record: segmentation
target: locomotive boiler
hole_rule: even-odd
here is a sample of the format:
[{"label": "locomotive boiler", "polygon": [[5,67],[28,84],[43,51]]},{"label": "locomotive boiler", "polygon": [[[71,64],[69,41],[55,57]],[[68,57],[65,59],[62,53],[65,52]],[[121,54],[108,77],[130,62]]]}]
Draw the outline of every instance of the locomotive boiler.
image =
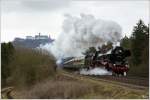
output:
[{"label": "locomotive boiler", "polygon": [[129,50],[125,50],[125,49],[119,46],[115,47],[114,50],[113,48],[109,54],[102,54],[101,51],[97,51],[93,53],[89,54],[85,56],[84,64],[87,69],[98,67],[103,67],[109,71],[113,71],[111,72],[116,75],[120,75],[120,74],[124,76],[126,76],[127,73],[129,69],[129,65],[127,60],[127,56],[128,58],[131,54]]}]

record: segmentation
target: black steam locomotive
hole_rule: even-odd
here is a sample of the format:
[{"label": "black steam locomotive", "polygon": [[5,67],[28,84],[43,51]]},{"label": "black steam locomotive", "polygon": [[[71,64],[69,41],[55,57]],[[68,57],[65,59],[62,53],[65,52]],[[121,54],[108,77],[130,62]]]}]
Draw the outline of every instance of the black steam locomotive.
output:
[{"label": "black steam locomotive", "polygon": [[128,58],[131,54],[129,50],[126,50],[119,46],[118,46],[111,50],[111,53],[107,54],[103,54],[99,51],[97,51],[91,54],[86,55],[85,58],[84,63],[85,67],[89,68],[87,69],[97,67],[103,67],[109,71],[111,71],[114,73],[112,74],[121,75],[119,74],[126,76],[127,71],[128,73],[129,67],[127,60],[127,56]]}]

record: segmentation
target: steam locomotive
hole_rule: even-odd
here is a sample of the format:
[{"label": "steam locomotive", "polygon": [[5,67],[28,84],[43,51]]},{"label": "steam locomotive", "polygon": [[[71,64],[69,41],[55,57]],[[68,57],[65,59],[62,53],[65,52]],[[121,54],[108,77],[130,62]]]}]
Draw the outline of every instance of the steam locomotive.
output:
[{"label": "steam locomotive", "polygon": [[86,68],[88,70],[92,68],[98,67],[102,67],[109,71],[113,71],[111,72],[116,75],[121,75],[126,76],[127,73],[129,69],[129,65],[127,59],[131,54],[132,53],[128,50],[125,50],[125,49],[119,46],[116,47],[109,52],[111,53],[102,54],[101,51],[97,51],[92,53],[87,54],[85,57],[72,58],[72,59],[67,61],[63,63],[64,68],[73,68],[77,69]]},{"label": "steam locomotive", "polygon": [[110,71],[114,72],[112,73],[116,75],[120,75],[120,74],[124,76],[126,76],[126,72],[127,73],[129,69],[129,65],[127,59],[127,57],[131,56],[131,52],[128,50],[126,50],[119,46],[118,46],[113,49],[112,50],[110,54],[101,54],[101,52],[100,51],[96,51],[94,54],[90,54],[85,56],[85,67],[86,65],[88,69],[90,68],[99,67],[103,67],[109,71]]}]

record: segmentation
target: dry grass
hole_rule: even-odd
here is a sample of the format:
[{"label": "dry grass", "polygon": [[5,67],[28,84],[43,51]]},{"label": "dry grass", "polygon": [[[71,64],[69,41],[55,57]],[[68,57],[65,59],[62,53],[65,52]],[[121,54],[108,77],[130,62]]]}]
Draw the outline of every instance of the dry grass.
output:
[{"label": "dry grass", "polygon": [[62,80],[62,78],[59,78],[57,81],[56,79],[43,82],[37,84],[30,89],[25,91],[23,89],[23,91],[20,95],[22,96],[19,98],[35,99],[63,99],[68,98],[66,99],[73,98],[77,98],[81,97],[86,94],[90,93],[90,91],[92,91],[93,86],[89,84],[84,82],[85,83],[80,83],[77,81],[69,79],[65,80]]},{"label": "dry grass", "polygon": [[46,80],[35,85],[29,89],[21,91],[17,98],[25,99],[80,99],[78,98],[86,99],[90,99],[88,98],[95,99],[117,99],[127,99],[132,98],[136,99],[138,98],[142,98],[143,95],[146,96],[148,92],[148,91],[141,92],[141,91],[132,90],[125,88],[117,86],[113,86],[109,84],[95,84],[90,82],[78,80],[74,78],[63,76],[59,76],[59,75],[54,79],[50,80]]},{"label": "dry grass", "polygon": [[29,98],[34,99],[32,98],[41,99],[45,99],[49,98],[47,99],[54,98],[77,98],[87,93],[88,93],[88,91],[93,87],[91,87],[87,84],[85,84],[81,83],[81,84],[77,82],[73,82],[61,81],[50,81],[41,86],[41,84],[39,84],[34,87],[33,88],[30,92],[27,93],[26,97]]},{"label": "dry grass", "polygon": [[8,80],[8,83],[11,85],[22,88],[24,87],[28,87],[41,81],[42,81],[51,76],[52,76],[52,78],[55,73],[55,66],[56,68],[55,59],[54,60],[53,56],[49,55],[47,52],[43,51],[36,51],[31,49],[21,48],[16,48],[16,52],[15,52],[13,61],[10,63],[11,73],[11,74]]}]

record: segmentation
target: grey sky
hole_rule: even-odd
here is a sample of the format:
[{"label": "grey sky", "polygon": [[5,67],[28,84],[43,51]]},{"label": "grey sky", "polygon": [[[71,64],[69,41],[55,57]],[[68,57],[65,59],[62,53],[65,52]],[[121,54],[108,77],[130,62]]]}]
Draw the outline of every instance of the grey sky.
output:
[{"label": "grey sky", "polygon": [[140,18],[147,24],[148,24],[149,20],[149,1],[145,0],[144,1],[136,0],[129,1],[129,0],[120,1],[116,0],[112,1],[108,0],[104,1],[93,0],[87,1],[81,0],[2,0],[2,12],[1,33],[1,40],[4,41],[10,41],[14,39],[14,37],[24,37],[27,35],[34,35],[40,32],[44,34],[50,35],[54,38],[56,38],[58,33],[60,33],[65,14],[70,14],[74,16],[79,16],[81,12],[82,13],[87,14],[91,14],[97,18],[108,20],[112,20],[115,21],[121,25],[123,30],[123,33],[129,36],[130,36],[132,30],[134,25],[135,25]]},{"label": "grey sky", "polygon": [[2,6],[4,11],[7,12],[25,12],[23,13],[28,12],[26,13],[33,12],[39,12],[43,11],[41,12],[45,11],[43,12],[48,11],[50,11],[58,9],[65,7],[69,5],[69,0],[2,0]]}]

